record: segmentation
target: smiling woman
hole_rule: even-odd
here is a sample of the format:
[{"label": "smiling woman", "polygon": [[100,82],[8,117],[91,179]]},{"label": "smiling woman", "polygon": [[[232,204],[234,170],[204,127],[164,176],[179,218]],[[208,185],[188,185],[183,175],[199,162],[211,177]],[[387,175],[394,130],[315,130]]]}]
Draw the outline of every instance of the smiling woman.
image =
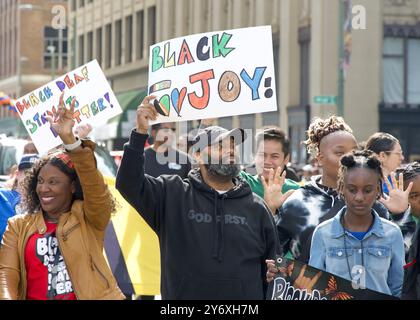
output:
[{"label": "smiling woman", "polygon": [[51,126],[59,135],[67,151],[57,151],[46,156],[36,163],[27,174],[22,187],[26,196],[24,203],[28,212],[9,219],[0,250],[0,299],[60,300],[109,299],[120,299],[124,298],[103,255],[103,241],[111,213],[115,211],[115,202],[96,166],[94,152],[95,146],[93,142],[86,140],[82,142],[74,137],[72,129],[75,122],[72,116],[75,103],[74,98],[69,109],[65,107],[62,94],[55,123],[49,118]]},{"label": "smiling woman", "polygon": [[[401,164],[404,159],[402,148],[400,144],[399,140],[390,134],[381,132],[377,132],[368,138],[366,145],[366,149],[371,151],[375,153],[379,159],[382,165],[382,169],[385,177],[389,179],[392,186],[392,181],[391,176],[397,168],[401,166]],[[384,182],[383,187],[385,193],[388,194],[389,192],[386,182]]]},{"label": "smiling woman", "polygon": [[24,182],[24,189],[28,191],[26,199],[24,201],[29,213],[35,213],[42,209],[45,219],[51,221],[58,222],[59,215],[69,211],[74,200],[83,200],[83,194],[79,179],[69,156],[62,152],[57,152],[42,158],[27,175]]}]

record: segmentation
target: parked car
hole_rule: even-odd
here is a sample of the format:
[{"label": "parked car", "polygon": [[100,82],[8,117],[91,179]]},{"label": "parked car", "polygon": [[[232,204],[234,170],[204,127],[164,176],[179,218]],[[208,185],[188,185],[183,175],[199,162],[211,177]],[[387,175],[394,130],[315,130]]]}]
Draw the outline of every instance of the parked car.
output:
[{"label": "parked car", "polygon": [[[9,174],[9,170],[13,165],[18,164],[23,154],[23,149],[25,145],[29,142],[24,139],[20,139],[11,137],[7,137],[3,135],[4,136],[0,136],[0,176],[6,176]],[[108,150],[101,144],[97,144],[95,151],[95,155],[97,160],[97,164],[99,169],[104,176],[108,176],[115,177],[116,175],[117,167],[113,158],[110,154]]]}]

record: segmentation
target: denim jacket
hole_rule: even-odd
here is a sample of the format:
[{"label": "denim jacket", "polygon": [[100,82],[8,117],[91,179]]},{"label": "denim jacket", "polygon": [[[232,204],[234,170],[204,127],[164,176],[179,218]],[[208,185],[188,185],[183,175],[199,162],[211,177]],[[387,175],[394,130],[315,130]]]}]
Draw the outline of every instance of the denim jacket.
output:
[{"label": "denim jacket", "polygon": [[404,244],[402,234],[398,226],[391,222],[379,217],[375,210],[371,210],[374,217],[374,222],[372,227],[361,241],[345,230],[341,223],[341,218],[347,208],[345,206],[335,217],[320,224],[315,230],[313,235],[309,265],[336,275],[345,279],[352,280],[356,287],[364,288],[399,297],[401,296],[404,272],[403,267],[405,263],[404,252]]}]

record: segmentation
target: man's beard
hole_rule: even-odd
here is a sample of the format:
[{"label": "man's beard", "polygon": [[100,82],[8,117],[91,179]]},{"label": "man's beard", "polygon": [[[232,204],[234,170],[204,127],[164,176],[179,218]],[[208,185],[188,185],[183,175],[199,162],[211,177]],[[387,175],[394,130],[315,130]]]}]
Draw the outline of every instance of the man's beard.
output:
[{"label": "man's beard", "polygon": [[238,176],[241,170],[240,165],[238,164],[205,164],[205,166],[208,171],[211,175],[213,175],[230,178],[234,178]]}]

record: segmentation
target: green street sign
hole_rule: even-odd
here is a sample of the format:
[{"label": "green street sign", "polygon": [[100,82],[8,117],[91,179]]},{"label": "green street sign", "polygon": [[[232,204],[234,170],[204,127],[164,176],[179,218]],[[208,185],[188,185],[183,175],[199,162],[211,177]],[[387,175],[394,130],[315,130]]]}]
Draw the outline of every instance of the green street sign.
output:
[{"label": "green street sign", "polygon": [[332,105],[336,105],[336,96],[315,96],[314,98],[314,102],[315,104]]}]

